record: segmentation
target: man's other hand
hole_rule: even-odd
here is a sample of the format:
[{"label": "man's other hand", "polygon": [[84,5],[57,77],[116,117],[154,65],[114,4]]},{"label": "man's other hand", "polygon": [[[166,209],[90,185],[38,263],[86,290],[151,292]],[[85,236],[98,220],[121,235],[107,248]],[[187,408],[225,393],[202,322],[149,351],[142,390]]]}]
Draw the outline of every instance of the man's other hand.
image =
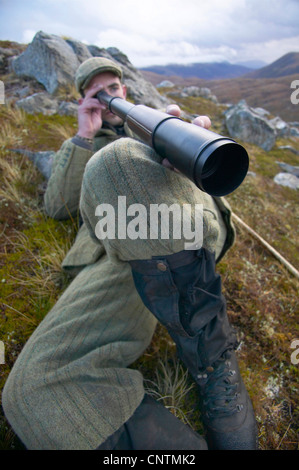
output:
[{"label": "man's other hand", "polygon": [[[207,116],[197,116],[192,122],[192,124],[208,129],[211,127],[211,122],[209,117]],[[179,106],[175,104],[169,104],[166,110],[166,113],[177,117],[180,117],[181,113],[181,110]],[[179,172],[166,158],[162,160],[162,165],[174,171]]]}]

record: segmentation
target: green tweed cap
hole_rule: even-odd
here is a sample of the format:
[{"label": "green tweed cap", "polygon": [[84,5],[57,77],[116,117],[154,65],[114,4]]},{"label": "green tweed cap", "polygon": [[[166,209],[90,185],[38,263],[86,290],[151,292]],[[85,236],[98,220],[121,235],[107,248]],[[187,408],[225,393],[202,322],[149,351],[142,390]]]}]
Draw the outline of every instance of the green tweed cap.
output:
[{"label": "green tweed cap", "polygon": [[81,64],[77,70],[75,77],[75,84],[77,91],[82,94],[83,90],[87,87],[93,77],[98,74],[105,72],[111,72],[118,76],[122,80],[122,69],[113,61],[107,58],[103,57],[93,57],[88,59]]}]

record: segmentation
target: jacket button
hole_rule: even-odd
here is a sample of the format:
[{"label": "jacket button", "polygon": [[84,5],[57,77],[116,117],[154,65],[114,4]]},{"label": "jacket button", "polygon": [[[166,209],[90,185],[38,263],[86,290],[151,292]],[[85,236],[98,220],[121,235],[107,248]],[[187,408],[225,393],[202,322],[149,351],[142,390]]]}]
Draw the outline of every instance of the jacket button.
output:
[{"label": "jacket button", "polygon": [[167,269],[167,267],[164,263],[160,262],[156,264],[158,265],[157,266],[158,270],[162,271],[166,271]]}]

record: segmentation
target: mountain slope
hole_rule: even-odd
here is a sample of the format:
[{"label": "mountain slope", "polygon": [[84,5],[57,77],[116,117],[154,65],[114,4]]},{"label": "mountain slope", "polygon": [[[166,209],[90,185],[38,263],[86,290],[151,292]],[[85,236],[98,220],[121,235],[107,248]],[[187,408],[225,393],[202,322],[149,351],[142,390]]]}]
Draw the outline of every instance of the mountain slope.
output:
[{"label": "mountain slope", "polygon": [[299,105],[292,104],[290,97],[293,90],[290,87],[292,82],[298,78],[298,73],[293,75],[274,78],[256,78],[245,76],[228,79],[211,80],[207,80],[195,78],[184,78],[177,76],[163,76],[150,72],[143,72],[145,78],[155,85],[159,83],[163,80],[169,80],[179,86],[196,86],[209,88],[217,97],[220,103],[231,103],[236,104],[240,99],[245,99],[250,106],[257,107],[262,107],[268,110],[274,115],[278,115],[283,119],[287,121],[299,121]]},{"label": "mountain slope", "polygon": [[237,77],[249,73],[251,69],[242,65],[236,64],[231,64],[228,62],[216,62],[214,63],[194,63],[186,65],[182,64],[170,64],[163,66],[152,66],[141,68],[141,72],[146,71],[168,76],[171,75],[177,75],[185,78],[190,77],[196,77],[204,79],[220,79]]},{"label": "mountain slope", "polygon": [[299,74],[299,52],[291,52],[286,54],[277,60],[270,64],[260,69],[249,72],[245,77],[252,78],[276,78],[295,74]]}]

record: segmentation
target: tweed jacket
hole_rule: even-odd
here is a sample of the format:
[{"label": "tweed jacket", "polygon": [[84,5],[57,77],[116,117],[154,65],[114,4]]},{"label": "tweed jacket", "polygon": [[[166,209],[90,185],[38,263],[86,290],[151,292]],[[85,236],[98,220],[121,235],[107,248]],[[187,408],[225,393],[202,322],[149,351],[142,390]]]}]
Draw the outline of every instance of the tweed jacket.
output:
[{"label": "tweed jacket", "polygon": [[[86,146],[74,138],[66,140],[54,157],[51,177],[48,182],[47,189],[44,198],[45,208],[48,215],[59,220],[65,220],[71,218],[78,220],[79,216],[79,208],[81,187],[85,166],[93,154],[115,140],[121,138],[114,130],[102,127],[95,137],[93,147]],[[96,242],[90,235],[84,223],[80,227],[73,245],[63,261],[62,266],[70,275],[75,275],[85,266],[96,262],[105,252],[104,247],[100,241]],[[231,221],[231,210],[229,205],[224,198],[214,198],[215,201],[223,216],[227,229],[227,240],[220,258],[222,258],[225,253],[233,244],[235,237],[235,231]],[[125,136],[134,138],[133,134],[126,124],[124,125]]]}]

